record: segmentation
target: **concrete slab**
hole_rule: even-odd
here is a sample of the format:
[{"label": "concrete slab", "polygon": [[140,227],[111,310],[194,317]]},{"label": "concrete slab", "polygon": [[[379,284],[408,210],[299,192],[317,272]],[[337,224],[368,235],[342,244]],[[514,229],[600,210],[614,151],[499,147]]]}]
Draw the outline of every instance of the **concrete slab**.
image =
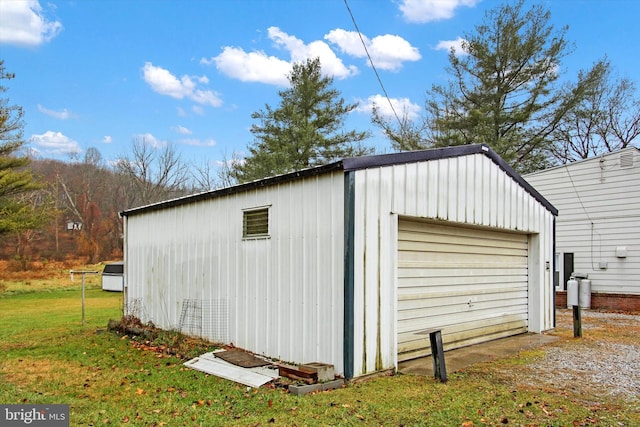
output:
[{"label": "concrete slab", "polygon": [[[453,350],[445,351],[445,364],[447,373],[455,372],[477,363],[486,362],[515,355],[520,351],[543,346],[552,342],[556,341],[558,337],[551,335],[527,333],[474,345]],[[432,356],[416,359],[401,363],[398,369],[400,373],[418,375],[433,376],[433,365]]]},{"label": "concrete slab", "polygon": [[342,378],[327,382],[309,385],[292,385],[288,386],[289,392],[294,395],[304,395],[318,391],[326,391],[335,389],[339,388],[343,386],[345,382]]}]

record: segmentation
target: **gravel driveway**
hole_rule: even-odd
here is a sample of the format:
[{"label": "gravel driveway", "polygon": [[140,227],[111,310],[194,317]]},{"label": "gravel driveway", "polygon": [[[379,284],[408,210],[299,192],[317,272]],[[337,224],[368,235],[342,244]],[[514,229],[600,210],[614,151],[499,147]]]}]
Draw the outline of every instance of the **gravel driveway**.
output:
[{"label": "gravel driveway", "polygon": [[602,404],[611,398],[629,403],[634,409],[640,409],[640,314],[607,313],[587,310],[582,310],[583,338],[573,338],[573,318],[571,310],[557,310],[557,328],[550,333],[564,338],[546,347],[546,354],[540,359],[517,372],[516,381],[521,384],[543,386],[571,393],[589,404]]}]

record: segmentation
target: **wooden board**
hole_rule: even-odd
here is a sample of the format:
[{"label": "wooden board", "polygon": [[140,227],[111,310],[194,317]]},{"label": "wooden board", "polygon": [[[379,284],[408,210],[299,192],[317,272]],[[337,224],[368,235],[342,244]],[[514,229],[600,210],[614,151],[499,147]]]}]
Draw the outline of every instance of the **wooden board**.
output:
[{"label": "wooden board", "polygon": [[263,359],[259,358],[252,354],[243,350],[237,349],[215,352],[215,356],[232,364],[246,368],[250,368],[270,365],[271,363]]}]

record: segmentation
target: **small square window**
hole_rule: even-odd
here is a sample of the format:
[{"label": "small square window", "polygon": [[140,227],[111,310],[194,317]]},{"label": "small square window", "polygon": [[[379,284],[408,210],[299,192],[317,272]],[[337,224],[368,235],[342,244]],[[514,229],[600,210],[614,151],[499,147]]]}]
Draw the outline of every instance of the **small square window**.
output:
[{"label": "small square window", "polygon": [[269,237],[269,207],[266,208],[262,208],[247,210],[243,211],[243,238],[254,238]]}]

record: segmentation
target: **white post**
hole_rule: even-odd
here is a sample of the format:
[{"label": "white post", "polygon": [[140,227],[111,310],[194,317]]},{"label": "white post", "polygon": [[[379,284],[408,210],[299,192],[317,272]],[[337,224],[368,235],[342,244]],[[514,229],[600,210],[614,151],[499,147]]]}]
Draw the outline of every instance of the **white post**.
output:
[{"label": "white post", "polygon": [[84,328],[85,322],[85,275],[83,272],[82,277],[82,325]]},{"label": "white post", "polygon": [[85,275],[88,274],[98,274],[101,272],[95,271],[78,271],[70,270],[71,279],[73,282],[74,273],[78,273],[82,274],[82,326],[86,325],[85,324]]}]

